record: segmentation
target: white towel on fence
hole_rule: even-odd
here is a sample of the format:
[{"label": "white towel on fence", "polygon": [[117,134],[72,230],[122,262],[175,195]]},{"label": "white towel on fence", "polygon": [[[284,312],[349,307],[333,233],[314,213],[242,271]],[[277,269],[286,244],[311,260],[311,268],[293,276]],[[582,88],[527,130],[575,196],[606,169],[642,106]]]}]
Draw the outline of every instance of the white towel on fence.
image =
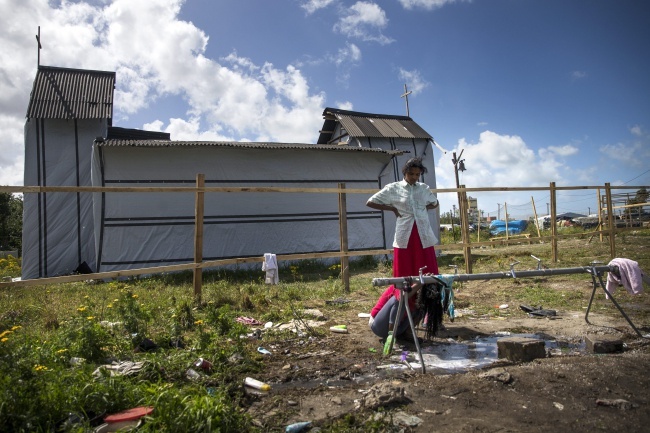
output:
[{"label": "white towel on fence", "polygon": [[266,284],[277,284],[279,281],[279,276],[276,255],[272,253],[264,253],[264,261],[262,266],[262,270],[266,272],[266,276],[265,281]]}]

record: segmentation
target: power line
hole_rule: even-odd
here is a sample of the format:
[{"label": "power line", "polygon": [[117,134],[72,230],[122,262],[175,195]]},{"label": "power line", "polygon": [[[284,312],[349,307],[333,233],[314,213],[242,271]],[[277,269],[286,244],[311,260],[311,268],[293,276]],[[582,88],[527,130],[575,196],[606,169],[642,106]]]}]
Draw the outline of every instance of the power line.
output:
[{"label": "power line", "polygon": [[647,173],[650,172],[650,169],[649,169],[635,177],[634,178],[627,181],[619,185],[624,185],[636,179],[637,179]]}]

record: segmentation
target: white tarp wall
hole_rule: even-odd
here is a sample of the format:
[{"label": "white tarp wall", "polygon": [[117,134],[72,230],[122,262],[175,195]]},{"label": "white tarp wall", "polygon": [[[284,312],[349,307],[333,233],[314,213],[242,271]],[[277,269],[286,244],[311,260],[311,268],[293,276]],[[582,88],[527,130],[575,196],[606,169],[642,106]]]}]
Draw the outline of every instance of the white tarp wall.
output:
[{"label": "white tarp wall", "polygon": [[[347,188],[379,188],[378,177],[390,163],[393,154],[387,152],[349,149],[327,150],[318,145],[295,148],[265,148],[214,144],[192,145],[138,146],[116,145],[110,141],[93,145],[92,182],[94,186],[154,187],[159,186],[194,186],[197,172],[205,174],[205,187],[247,187],[335,188],[343,181]],[[205,193],[203,260],[243,257],[261,257],[264,253],[287,254],[339,251],[338,195],[317,193]],[[95,193],[94,207],[97,272],[193,262],[195,197],[193,193]],[[369,194],[347,194],[349,250],[381,248],[385,237],[382,228],[382,215],[365,206]]]},{"label": "white tarp wall", "polygon": [[[22,278],[27,279],[72,274],[84,260],[93,269],[95,254],[92,219],[92,195],[88,193],[51,192],[47,193],[24,193],[22,255]],[[82,120],[30,119],[25,126],[25,159],[24,186],[90,186],[91,145],[95,137],[106,135],[107,123],[105,119]]]}]

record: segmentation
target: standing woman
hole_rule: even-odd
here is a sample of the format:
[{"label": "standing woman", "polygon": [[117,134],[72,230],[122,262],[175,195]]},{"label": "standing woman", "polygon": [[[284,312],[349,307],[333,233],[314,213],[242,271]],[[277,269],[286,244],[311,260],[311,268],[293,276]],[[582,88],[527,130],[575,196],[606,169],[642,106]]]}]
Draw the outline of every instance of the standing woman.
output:
[{"label": "standing woman", "polygon": [[[395,235],[393,245],[393,276],[398,277],[418,275],[419,269],[426,266],[425,273],[439,274],[434,245],[438,242],[429,223],[428,210],[438,207],[438,200],[426,184],[419,182],[420,176],[427,171],[420,156],[408,160],[402,168],[403,180],[388,184],[381,190],[369,198],[366,205],[374,209],[393,212],[397,216]],[[408,320],[404,320],[406,312],[398,323],[397,328],[394,330],[400,293],[399,289],[391,285],[381,297],[371,313],[371,330],[382,339],[391,336],[400,337],[408,328]],[[408,296],[408,308],[415,313],[415,296],[420,287],[416,284]],[[423,318],[415,314],[413,318],[416,322]]]}]

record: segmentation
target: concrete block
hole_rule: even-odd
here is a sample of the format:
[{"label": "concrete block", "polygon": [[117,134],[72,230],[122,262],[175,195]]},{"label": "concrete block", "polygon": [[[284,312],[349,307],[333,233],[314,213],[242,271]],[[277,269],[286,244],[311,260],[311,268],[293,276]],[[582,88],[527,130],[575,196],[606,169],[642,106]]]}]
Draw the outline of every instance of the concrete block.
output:
[{"label": "concrete block", "polygon": [[541,340],[533,338],[517,337],[508,337],[497,340],[498,358],[505,358],[513,362],[527,362],[538,358],[542,358],[546,357],[545,342]]},{"label": "concrete block", "polygon": [[589,335],[585,338],[586,342],[586,350],[590,353],[595,353],[599,354],[608,353],[622,352],[624,348],[622,340],[615,337],[610,336],[594,335]]}]

